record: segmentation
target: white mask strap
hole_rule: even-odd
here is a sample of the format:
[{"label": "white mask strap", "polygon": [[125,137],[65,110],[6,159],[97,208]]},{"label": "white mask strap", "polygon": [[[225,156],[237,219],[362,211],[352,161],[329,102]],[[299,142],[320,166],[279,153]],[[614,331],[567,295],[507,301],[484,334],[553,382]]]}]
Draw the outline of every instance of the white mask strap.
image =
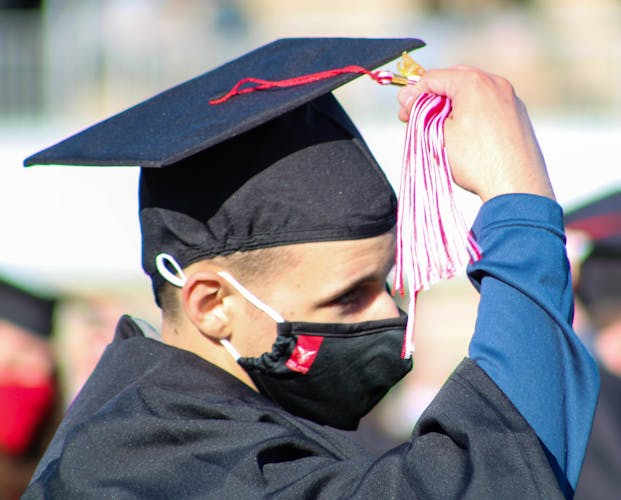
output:
[{"label": "white mask strap", "polygon": [[223,278],[232,286],[247,300],[256,307],[265,313],[277,323],[283,323],[285,320],[280,314],[259,299],[242,285],[231,275],[225,271],[221,271],[217,273]]},{"label": "white mask strap", "polygon": [[[161,253],[156,256],[155,262],[157,270],[164,279],[176,287],[182,288],[186,282],[187,278],[182,269],[174,257],[166,253]],[[176,274],[172,273],[168,266],[170,266],[175,270]]]},{"label": "white mask strap", "polygon": [[222,339],[221,338],[220,343],[229,353],[234,359],[236,362],[241,356],[237,350],[236,350],[228,339]]}]

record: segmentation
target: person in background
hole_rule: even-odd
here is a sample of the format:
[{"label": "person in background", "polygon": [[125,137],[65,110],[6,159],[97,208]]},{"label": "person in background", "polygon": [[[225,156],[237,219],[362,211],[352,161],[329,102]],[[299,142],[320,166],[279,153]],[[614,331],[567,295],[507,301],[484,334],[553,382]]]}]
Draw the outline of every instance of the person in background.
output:
[{"label": "person in background", "polygon": [[56,323],[59,328],[55,336],[56,355],[60,368],[59,378],[65,400],[65,406],[69,405],[77,395],[95,367],[106,347],[112,340],[119,315],[124,311],[123,305],[127,308],[127,303],[123,303],[122,298],[114,296],[110,293],[89,293],[84,292],[64,295],[62,303],[56,310]]},{"label": "person in background", "polygon": [[53,328],[53,317],[56,300],[39,295],[8,280],[0,278],[0,500],[18,498],[24,491],[36,466],[60,420],[62,409],[62,399],[56,379],[56,365],[50,338]]},{"label": "person in background", "polygon": [[599,366],[601,385],[590,439],[575,496],[576,500],[615,500],[621,496],[621,189],[617,189],[565,215],[569,245],[577,241],[582,248],[582,258],[575,261],[574,269],[577,306],[583,308],[586,316],[582,329],[577,331],[585,337],[586,344],[590,347]]}]

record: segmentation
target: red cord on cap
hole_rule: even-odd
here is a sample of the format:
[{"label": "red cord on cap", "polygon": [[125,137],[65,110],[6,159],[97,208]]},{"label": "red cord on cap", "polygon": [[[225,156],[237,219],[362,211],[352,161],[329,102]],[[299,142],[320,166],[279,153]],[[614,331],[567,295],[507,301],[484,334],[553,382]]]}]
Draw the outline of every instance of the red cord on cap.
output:
[{"label": "red cord on cap", "polygon": [[[337,68],[281,80],[267,80],[251,77],[243,78],[234,85],[231,90],[221,97],[208,101],[212,105],[217,105],[225,102],[235,96],[261,90],[292,87],[316,82],[334,77],[343,74],[351,73],[364,74],[368,75],[380,84],[391,84],[394,80],[394,75],[387,71],[370,71],[360,66],[355,65],[351,65],[340,68]],[[248,84],[253,85],[243,88],[242,87]]]}]

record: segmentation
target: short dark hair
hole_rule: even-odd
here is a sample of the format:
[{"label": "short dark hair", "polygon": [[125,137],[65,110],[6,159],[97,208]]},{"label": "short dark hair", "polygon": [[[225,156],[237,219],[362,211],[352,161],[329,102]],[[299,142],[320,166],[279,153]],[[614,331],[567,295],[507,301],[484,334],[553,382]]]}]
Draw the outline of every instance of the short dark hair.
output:
[{"label": "short dark hair", "polygon": [[[280,246],[233,253],[225,256],[218,256],[207,260],[230,272],[235,278],[245,285],[250,285],[260,280],[270,280],[284,268],[290,265],[292,258],[285,246]],[[156,299],[164,315],[173,319],[178,317],[181,312],[181,304],[179,298],[179,288],[166,281],[156,292]]]}]

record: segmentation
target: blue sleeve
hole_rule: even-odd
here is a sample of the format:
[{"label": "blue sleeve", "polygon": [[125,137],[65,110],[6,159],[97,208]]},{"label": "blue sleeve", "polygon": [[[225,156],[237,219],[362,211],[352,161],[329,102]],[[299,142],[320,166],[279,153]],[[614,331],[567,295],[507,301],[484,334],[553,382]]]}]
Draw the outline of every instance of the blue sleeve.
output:
[{"label": "blue sleeve", "polygon": [[473,227],[473,232],[483,251],[483,258],[478,262],[470,265],[468,271],[471,280],[480,293],[480,302],[475,331],[469,347],[469,355],[492,379],[508,397],[535,431],[544,446],[562,488],[575,490],[588,440],[599,387],[598,373],[593,360],[572,329],[573,296],[569,266],[565,251],[562,208],[548,198],[525,194],[511,194],[496,197],[483,205]]}]

